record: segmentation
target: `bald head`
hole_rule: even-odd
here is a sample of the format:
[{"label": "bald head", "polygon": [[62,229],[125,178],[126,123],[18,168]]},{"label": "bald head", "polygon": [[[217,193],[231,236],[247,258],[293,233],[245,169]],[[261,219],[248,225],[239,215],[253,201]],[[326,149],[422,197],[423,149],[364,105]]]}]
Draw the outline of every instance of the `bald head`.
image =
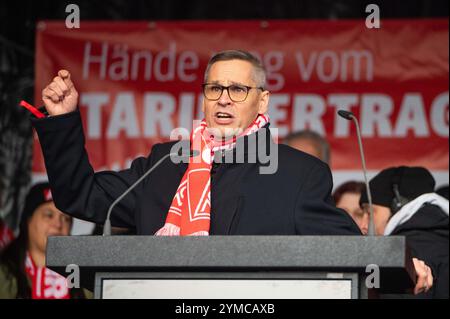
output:
[{"label": "bald head", "polygon": [[285,136],[284,143],[292,147],[316,157],[320,159],[325,163],[330,164],[330,148],[329,144],[322,136],[315,132],[306,130],[295,132]]}]

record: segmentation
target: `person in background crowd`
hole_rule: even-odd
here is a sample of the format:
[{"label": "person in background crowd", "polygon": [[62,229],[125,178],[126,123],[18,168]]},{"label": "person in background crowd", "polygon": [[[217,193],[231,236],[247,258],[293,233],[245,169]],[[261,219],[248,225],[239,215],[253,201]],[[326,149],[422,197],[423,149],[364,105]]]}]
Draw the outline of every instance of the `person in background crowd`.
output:
[{"label": "person in background crowd", "polygon": [[293,132],[284,138],[283,142],[288,145],[298,150],[302,151],[318,158],[329,165],[330,165],[330,146],[326,139],[319,134],[313,131],[307,130],[303,130],[301,131]]},{"label": "person in background crowd", "polygon": [[361,193],[365,190],[365,186],[363,182],[350,181],[341,185],[335,190],[333,194],[333,198],[335,202],[337,207],[342,209],[346,211],[353,219],[359,227],[364,235],[367,235],[368,230],[369,214],[362,209],[359,204]]},{"label": "person in background crowd", "polygon": [[33,186],[27,196],[25,206],[21,218],[19,236],[7,246],[0,256],[0,298],[5,299],[23,298],[42,299],[59,299],[82,298],[87,297],[87,292],[80,289],[69,289],[65,278],[45,267],[45,257],[47,240],[47,236],[65,236],[69,235],[72,222],[72,218],[58,210],[55,206],[51,195],[49,183],[43,183]]},{"label": "person in background crowd", "polygon": [[[406,236],[413,257],[418,258],[427,265],[431,267],[432,275],[434,282],[424,282],[417,297],[422,298],[449,298],[449,201],[434,192],[435,186],[435,180],[429,171],[422,167],[410,167],[403,166],[384,169],[370,181],[374,211],[374,223],[376,235],[401,235]],[[362,192],[360,202],[361,206],[365,211],[369,211],[367,192]],[[433,287],[429,289],[432,283]]]}]

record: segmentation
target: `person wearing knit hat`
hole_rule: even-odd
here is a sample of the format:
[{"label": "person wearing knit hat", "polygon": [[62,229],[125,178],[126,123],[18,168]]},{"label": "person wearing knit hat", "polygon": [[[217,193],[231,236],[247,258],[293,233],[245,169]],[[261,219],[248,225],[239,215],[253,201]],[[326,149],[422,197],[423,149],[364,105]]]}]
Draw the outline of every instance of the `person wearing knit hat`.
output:
[{"label": "person wearing knit hat", "polygon": [[69,235],[73,219],[56,208],[52,196],[49,183],[40,183],[33,186],[28,193],[21,217],[18,237],[7,246],[0,256],[0,298],[64,299],[71,298],[76,293],[78,297],[81,293],[68,288],[65,278],[45,267],[45,255],[48,236],[65,236]]},{"label": "person wearing knit hat", "polygon": [[[369,186],[371,191],[374,214],[373,218],[376,235],[384,236],[395,235],[402,235],[406,237],[413,256],[431,267],[434,283],[429,291],[419,296],[427,298],[449,298],[449,200],[435,193],[435,180],[429,171],[422,167],[413,167],[401,166],[399,167],[391,167],[383,170],[369,181]],[[367,192],[363,192],[360,199],[360,205],[365,211],[369,211]]]}]

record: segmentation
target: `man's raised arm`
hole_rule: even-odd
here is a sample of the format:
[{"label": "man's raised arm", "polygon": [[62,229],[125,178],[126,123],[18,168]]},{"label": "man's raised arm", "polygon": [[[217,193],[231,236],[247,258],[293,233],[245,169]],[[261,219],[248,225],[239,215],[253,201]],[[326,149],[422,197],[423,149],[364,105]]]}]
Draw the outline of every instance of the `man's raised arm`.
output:
[{"label": "man's raised arm", "polygon": [[[49,85],[42,91],[43,101],[46,109],[50,116],[45,118],[33,118],[32,123],[38,134],[44,157],[48,176],[56,206],[61,210],[75,217],[99,223],[104,223],[109,205],[140,177],[152,163],[151,157],[145,158],[139,158],[133,161],[131,168],[120,172],[107,171],[95,173],[89,161],[85,146],[85,140],[80,113],[77,109],[78,95],[69,72],[62,69]],[[130,228],[135,228],[135,220],[134,216],[136,196],[141,191],[139,186],[115,207],[112,217],[112,225]]]}]

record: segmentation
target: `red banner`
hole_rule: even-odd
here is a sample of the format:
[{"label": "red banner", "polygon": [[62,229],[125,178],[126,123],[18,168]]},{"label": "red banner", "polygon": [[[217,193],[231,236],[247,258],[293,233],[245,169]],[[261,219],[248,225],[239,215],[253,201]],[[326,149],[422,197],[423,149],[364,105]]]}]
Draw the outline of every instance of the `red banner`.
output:
[{"label": "red banner", "polygon": [[[218,51],[235,48],[251,51],[262,60],[267,70],[268,88],[271,92],[270,113],[272,127],[276,127],[281,138],[290,132],[308,128],[325,135],[332,147],[331,167],[335,170],[357,170],[361,167],[354,124],[337,116],[337,109],[352,110],[360,121],[368,168],[374,170],[399,164],[424,166],[432,170],[447,171],[449,166],[449,65],[449,36],[447,20],[383,20],[380,29],[367,29],[364,20],[343,21],[295,21],[145,22],[81,22],[81,29],[67,29],[63,22],[39,22],[36,48],[36,105],[42,104],[41,91],[62,68],[69,70],[80,96],[79,107],[83,116],[87,149],[94,169],[118,169],[127,167],[130,161],[139,155],[147,155],[153,143],[168,140],[173,129],[180,127],[190,130],[193,120],[202,118],[201,112],[203,72],[210,56]],[[34,173],[45,173],[41,151],[36,138],[33,166]]]}]

